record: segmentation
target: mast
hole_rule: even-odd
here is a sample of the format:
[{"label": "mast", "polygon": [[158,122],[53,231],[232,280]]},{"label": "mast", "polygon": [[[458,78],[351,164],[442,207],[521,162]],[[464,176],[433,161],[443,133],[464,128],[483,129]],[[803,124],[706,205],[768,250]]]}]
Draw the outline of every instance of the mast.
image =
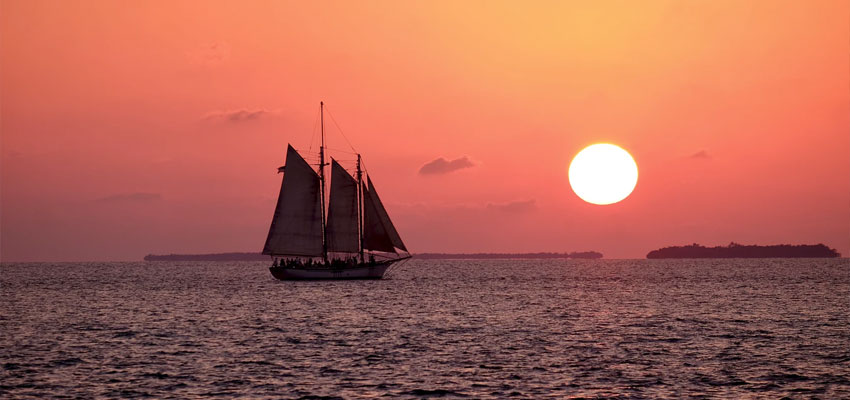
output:
[{"label": "mast", "polygon": [[363,233],[363,223],[362,200],[362,180],[361,159],[361,155],[357,153],[357,162],[356,166],[357,180],[358,220],[359,251],[360,262],[363,263],[364,262]]},{"label": "mast", "polygon": [[325,178],[324,169],[325,165],[324,154],[325,140],[323,118],[323,101],[320,101],[321,136],[319,173],[321,194],[321,215],[322,237],[322,257],[326,264],[328,262],[327,241],[327,233],[325,217]]}]

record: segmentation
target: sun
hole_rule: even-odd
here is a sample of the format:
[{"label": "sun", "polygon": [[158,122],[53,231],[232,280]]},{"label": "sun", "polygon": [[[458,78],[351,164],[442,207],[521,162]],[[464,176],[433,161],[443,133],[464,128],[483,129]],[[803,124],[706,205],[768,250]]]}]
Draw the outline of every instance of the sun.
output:
[{"label": "sun", "polygon": [[606,205],[616,203],[623,200],[631,194],[636,185],[638,177],[638,170],[637,165],[632,157],[627,151],[616,145],[605,143],[597,143],[589,146],[580,151],[573,159],[569,167],[569,182],[576,195],[586,202],[599,205]]}]

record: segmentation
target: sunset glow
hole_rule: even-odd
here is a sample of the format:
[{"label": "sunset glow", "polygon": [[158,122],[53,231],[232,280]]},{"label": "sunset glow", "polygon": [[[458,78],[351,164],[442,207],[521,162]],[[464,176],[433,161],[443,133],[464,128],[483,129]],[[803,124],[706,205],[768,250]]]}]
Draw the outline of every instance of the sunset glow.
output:
[{"label": "sunset glow", "polygon": [[[337,130],[337,123],[377,180],[386,208],[412,252],[529,252],[562,249],[597,250],[612,258],[643,257],[650,249],[673,243],[823,243],[850,254],[850,88],[848,42],[850,3],[842,0],[806,1],[474,2],[459,1],[279,2],[124,2],[84,1],[0,1],[0,112],[0,162],[3,260],[137,260],[147,254],[261,251],[277,196],[287,144],[309,150],[322,100],[334,120],[325,119],[330,149],[349,149]],[[625,201],[601,208],[577,199],[566,175],[569,163],[582,148],[603,141],[625,148],[640,165],[640,183]]]},{"label": "sunset glow", "polygon": [[616,203],[628,197],[636,186],[638,177],[638,169],[634,160],[628,152],[613,144],[602,143],[589,146],[577,154],[571,163],[569,169],[569,180],[573,190],[581,199],[592,204],[605,205]]},{"label": "sunset glow", "polygon": [[850,0],[0,0],[0,345],[3,355],[1,398],[342,398],[769,398],[850,398],[850,222]]}]

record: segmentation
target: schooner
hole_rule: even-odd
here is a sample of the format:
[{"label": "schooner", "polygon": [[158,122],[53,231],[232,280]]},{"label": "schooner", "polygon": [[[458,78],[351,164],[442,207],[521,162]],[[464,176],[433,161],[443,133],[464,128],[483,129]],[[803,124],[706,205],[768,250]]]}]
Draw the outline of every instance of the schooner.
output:
[{"label": "schooner", "polygon": [[[284,165],[277,170],[284,173],[276,206],[262,254],[272,256],[273,263],[269,270],[275,278],[283,280],[322,279],[381,279],[392,265],[411,257],[380,199],[369,176],[361,168],[361,157],[358,153],[354,177],[334,159],[328,164],[325,160],[324,103],[320,102],[321,137],[318,172],[289,144]],[[325,168],[329,164],[331,168],[330,192],[326,207]]]}]

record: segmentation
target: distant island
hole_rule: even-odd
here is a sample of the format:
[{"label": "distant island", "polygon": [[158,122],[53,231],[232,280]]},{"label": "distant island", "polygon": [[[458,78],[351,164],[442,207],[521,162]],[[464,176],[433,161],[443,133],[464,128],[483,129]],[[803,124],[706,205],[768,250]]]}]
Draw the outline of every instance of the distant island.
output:
[{"label": "distant island", "polygon": [[649,252],[645,258],[654,259],[697,258],[831,258],[840,257],[840,253],[824,244],[808,245],[770,245],[766,246],[754,245],[743,245],[733,242],[726,246],[706,247],[695,243],[690,245],[666,247]]},{"label": "distant island", "polygon": [[240,252],[233,252],[229,253],[201,254],[179,254],[157,255],[150,254],[144,257],[144,261],[266,261],[271,260],[269,256],[258,253]]},{"label": "distant island", "polygon": [[[475,253],[469,254],[463,253],[459,254],[447,253],[429,253],[415,254],[414,257],[421,259],[562,259],[566,258],[583,259],[598,259],[603,257],[602,253],[591,251],[584,252],[558,253],[547,252],[529,253]],[[230,253],[202,254],[179,254],[157,255],[150,254],[144,257],[144,261],[269,261],[269,256],[258,253],[238,252],[232,252]]]},{"label": "distant island", "polygon": [[603,254],[595,251],[587,251],[585,252],[557,253],[551,252],[523,253],[428,253],[416,254],[414,258],[425,259],[564,259],[568,258],[579,259],[599,259],[603,257]]}]

